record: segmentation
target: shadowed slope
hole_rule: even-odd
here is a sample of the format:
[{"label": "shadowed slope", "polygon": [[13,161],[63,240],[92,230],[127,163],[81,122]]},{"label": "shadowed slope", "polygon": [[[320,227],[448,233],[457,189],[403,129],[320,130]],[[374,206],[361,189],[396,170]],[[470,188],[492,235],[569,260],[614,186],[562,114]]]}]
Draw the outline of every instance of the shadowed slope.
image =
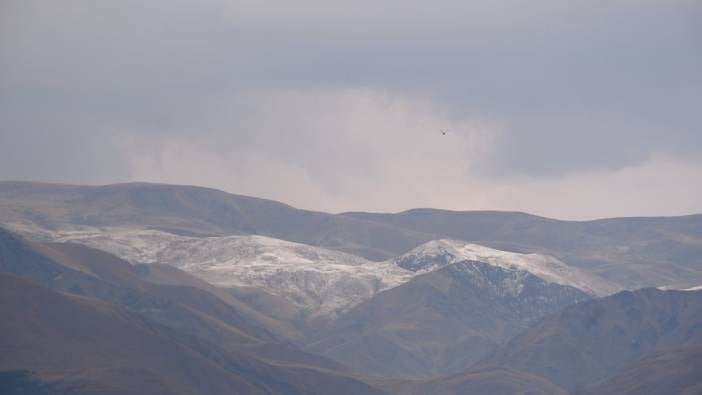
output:
[{"label": "shadowed slope", "polygon": [[78,245],[28,242],[0,229],[0,271],[11,273],[32,279],[47,287],[80,295],[88,296],[123,305],[162,324],[178,328],[184,331],[232,345],[253,344],[274,339],[263,327],[253,325],[235,309],[214,296],[194,288],[181,292],[168,292],[166,287],[148,283],[140,280],[131,265],[107,253]]},{"label": "shadowed slope", "polygon": [[501,366],[533,373],[543,376],[567,389],[575,390],[605,378],[625,367],[635,363],[644,356],[669,349],[702,345],[702,291],[662,291],[654,289],[645,289],[633,292],[624,292],[605,298],[575,305],[542,320],[503,346],[480,365]]},{"label": "shadowed slope", "polygon": [[[18,274],[51,288],[106,301],[128,308],[129,313],[151,325],[158,336],[167,336],[170,340],[192,350],[226,373],[236,372],[252,385],[274,393],[327,393],[329,386],[346,386],[345,391],[376,393],[376,390],[350,377],[341,366],[324,358],[302,352],[289,345],[278,342],[262,327],[251,323],[232,306],[225,301],[233,297],[221,299],[204,287],[161,285],[143,281],[136,275],[138,269],[106,253],[77,245],[26,242],[0,229],[0,271]],[[77,366],[70,377],[94,377],[93,372]],[[97,332],[101,328],[87,328],[84,334],[99,343]],[[177,276],[183,284],[196,284],[197,280],[187,278],[187,274],[180,272]],[[113,377],[122,373],[111,371],[94,373],[100,377]],[[35,345],[46,352],[52,353],[51,343],[39,343]],[[5,367],[9,369],[39,369],[32,366],[19,364]],[[108,336],[103,339],[110,348],[114,337]],[[81,318],[76,312],[75,323],[79,326]],[[55,367],[45,369],[60,369],[62,365],[58,361]],[[23,346],[16,348],[17,352],[25,352]],[[15,298],[14,303],[21,306],[20,299]],[[206,393],[224,393],[217,389]]]},{"label": "shadowed slope", "polygon": [[[167,286],[162,288],[164,292],[177,293],[184,288],[194,288],[203,290],[234,307],[253,322],[257,322],[270,331],[278,338],[292,341],[302,337],[302,323],[295,325],[297,320],[301,319],[296,309],[288,302],[279,297],[268,295],[272,302],[264,306],[259,305],[248,296],[252,293],[263,294],[265,292],[255,289],[241,288],[225,289],[217,287],[172,266],[161,264],[138,264],[133,266],[136,273],[140,279],[152,283]],[[288,311],[287,315],[278,312],[282,309]]]},{"label": "shadowed slope", "polygon": [[567,395],[567,392],[542,377],[512,370],[497,368],[486,368],[433,380],[412,387],[408,393],[419,395],[423,394],[442,395],[467,394],[516,394],[543,395]]},{"label": "shadowed slope", "polygon": [[398,287],[382,292],[343,315],[315,341],[307,346],[307,350],[333,358],[358,371],[370,375],[401,378],[429,378],[463,371],[491,351],[499,344],[525,329],[533,322],[568,305],[590,299],[588,295],[578,289],[547,282],[527,272],[502,268],[480,262],[465,261],[456,263],[434,272],[422,275]]},{"label": "shadowed slope", "polygon": [[583,394],[638,395],[663,395],[672,394],[693,395],[702,393],[702,347],[695,347],[688,349],[681,349],[662,352],[645,358],[619,372],[614,376],[589,388]]},{"label": "shadowed slope", "polygon": [[[232,387],[248,393],[263,393],[240,377],[225,371],[196,352],[177,343],[161,328],[157,327],[140,317],[110,304],[92,299],[58,293],[13,276],[0,274],[0,307],[3,319],[0,324],[0,347],[3,356],[0,360],[0,370],[25,369],[39,371],[55,371],[58,376],[80,372],[86,375],[101,374],[126,367],[158,375],[169,393],[224,393]],[[149,388],[143,388],[141,393],[151,392]],[[164,388],[160,386],[156,392],[161,392]]]}]

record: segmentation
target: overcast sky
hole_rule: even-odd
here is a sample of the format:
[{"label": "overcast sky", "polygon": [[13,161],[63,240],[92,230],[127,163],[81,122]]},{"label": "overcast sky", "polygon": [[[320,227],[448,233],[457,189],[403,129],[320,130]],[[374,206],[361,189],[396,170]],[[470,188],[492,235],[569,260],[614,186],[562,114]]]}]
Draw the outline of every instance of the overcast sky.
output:
[{"label": "overcast sky", "polygon": [[100,184],[138,180],[209,186],[236,193],[276,199],[298,207],[335,212],[354,210],[395,212],[414,207],[515,210],[568,219],[639,215],[670,215],[702,212],[702,3],[698,0],[507,0],[499,1],[331,0],[69,1],[1,0],[0,5],[0,179]]}]

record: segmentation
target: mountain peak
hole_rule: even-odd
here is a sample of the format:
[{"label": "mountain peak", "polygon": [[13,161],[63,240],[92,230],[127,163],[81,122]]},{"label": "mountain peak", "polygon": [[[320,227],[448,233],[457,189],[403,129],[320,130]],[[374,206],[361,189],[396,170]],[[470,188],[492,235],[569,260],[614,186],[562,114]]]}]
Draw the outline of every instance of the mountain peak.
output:
[{"label": "mountain peak", "polygon": [[567,265],[555,257],[541,254],[524,254],[495,249],[463,241],[446,239],[440,239],[427,242],[405,254],[392,260],[396,265],[419,274],[430,272],[459,262],[470,261],[483,262],[503,269],[528,272],[548,282],[574,287],[593,295],[604,295],[613,292],[614,288],[603,280],[587,274]]}]

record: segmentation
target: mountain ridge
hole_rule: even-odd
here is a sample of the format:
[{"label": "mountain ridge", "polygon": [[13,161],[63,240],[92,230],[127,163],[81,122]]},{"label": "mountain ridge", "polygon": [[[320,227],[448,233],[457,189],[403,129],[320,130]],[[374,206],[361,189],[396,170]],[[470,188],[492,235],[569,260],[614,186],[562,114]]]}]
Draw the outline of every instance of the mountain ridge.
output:
[{"label": "mountain ridge", "polygon": [[521,254],[502,251],[455,240],[434,240],[423,244],[407,253],[383,262],[370,261],[353,255],[317,247],[260,236],[227,236],[200,238],[181,236],[153,230],[145,231],[122,229],[95,229],[89,231],[58,233],[50,235],[53,241],[78,243],[110,252],[132,263],[160,263],[174,266],[219,287],[254,287],[285,298],[296,306],[304,317],[335,317],[382,292],[410,281],[415,277],[461,261],[478,261],[515,270],[529,272],[547,281],[574,287],[593,295],[606,295],[617,289],[605,281],[569,267],[555,258],[539,254]]},{"label": "mountain ridge", "polygon": [[181,235],[212,236],[243,234],[256,234],[351,253],[371,260],[382,261],[406,252],[430,240],[441,239],[463,240],[498,249],[524,253],[544,253],[630,289],[665,285],[681,288],[702,284],[702,214],[676,217],[639,217],[578,222],[557,220],[520,213],[492,211],[452,211],[432,209],[416,209],[394,214],[358,213],[331,214],[296,209],[283,203],[231,194],[203,187],[136,183],[101,186],[83,186],[14,182],[0,182],[0,224],[28,236],[40,234],[42,230],[74,229],[83,226],[129,226],[144,229],[157,229]]}]

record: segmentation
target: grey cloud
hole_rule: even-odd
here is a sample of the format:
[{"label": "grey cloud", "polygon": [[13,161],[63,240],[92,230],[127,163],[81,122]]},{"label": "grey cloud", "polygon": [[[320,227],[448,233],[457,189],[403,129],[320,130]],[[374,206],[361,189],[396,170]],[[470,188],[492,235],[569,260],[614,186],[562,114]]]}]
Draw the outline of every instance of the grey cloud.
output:
[{"label": "grey cloud", "polygon": [[[119,181],[133,177],[133,151],[155,154],[167,141],[183,141],[226,159],[255,153],[258,158],[275,158],[308,175],[322,190],[344,192],[333,176],[349,174],[352,165],[378,179],[405,153],[393,151],[393,140],[405,138],[400,122],[389,122],[394,129],[372,131],[390,137],[376,141],[353,138],[353,127],[313,120],[338,111],[338,103],[328,103],[334,92],[356,89],[384,92],[403,103],[420,97],[432,101],[436,122],[463,124],[469,119],[486,119],[498,126],[480,159],[453,162],[468,184],[473,176],[507,180],[523,177],[556,179],[583,172],[610,171],[640,165],[660,154],[697,161],[702,157],[702,143],[698,107],[702,100],[702,6],[695,0],[544,1],[473,1],[411,2],[397,0],[344,2],[210,1],[196,3],[185,1],[54,2],[6,1],[0,7],[0,177],[82,182]],[[293,92],[306,98],[293,117],[286,107],[295,107],[295,94],[269,108],[251,97],[269,97],[271,92]],[[378,120],[358,124],[372,128],[387,122]],[[353,123],[353,117],[344,111],[344,122]],[[21,154],[31,148],[36,158]],[[417,156],[422,151],[405,147]]]}]

